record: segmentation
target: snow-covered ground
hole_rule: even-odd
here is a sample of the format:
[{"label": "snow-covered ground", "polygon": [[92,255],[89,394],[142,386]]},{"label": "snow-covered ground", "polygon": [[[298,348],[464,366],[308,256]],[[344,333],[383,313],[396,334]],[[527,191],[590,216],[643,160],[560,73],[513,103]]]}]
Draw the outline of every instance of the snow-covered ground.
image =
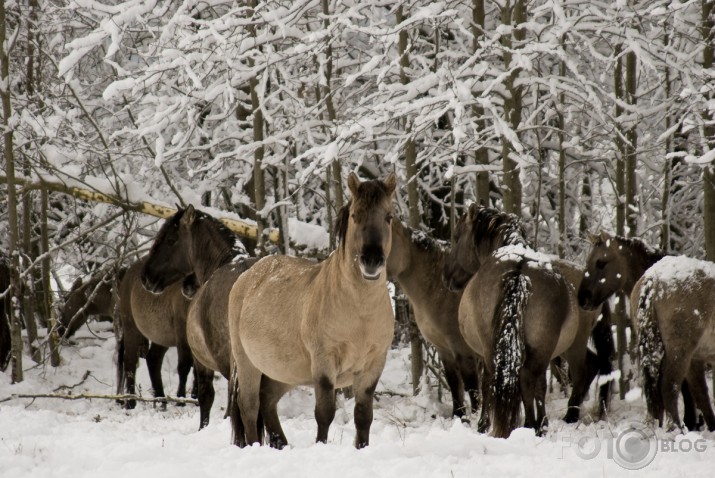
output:
[{"label": "snow-covered ground", "polygon": [[[410,396],[408,349],[392,350],[379,386],[370,446],[362,450],[353,449],[352,401],[339,398],[338,411],[332,425],[328,444],[314,444],[316,426],[313,416],[312,389],[296,389],[282,400],[279,412],[291,446],[281,451],[257,446],[241,449],[230,445],[230,424],[223,417],[226,400],[226,380],[216,376],[217,393],[209,427],[198,432],[198,409],[194,406],[179,407],[169,404],[165,412],[149,403],[138,403],[136,410],[126,411],[113,401],[96,399],[71,401],[51,398],[4,398],[26,393],[69,392],[64,386],[73,386],[71,393],[111,394],[115,391],[114,342],[110,326],[91,324],[98,337],[83,327],[74,340],[78,344],[63,347],[61,367],[39,366],[26,370],[25,382],[11,386],[9,373],[0,374],[0,478],[53,477],[173,477],[325,477],[444,477],[631,476],[641,472],[653,476],[712,476],[715,465],[715,433],[690,433],[673,437],[657,430],[658,439],[647,438],[650,429],[643,426],[645,414],[642,399],[614,402],[607,422],[567,425],[559,419],[565,413],[566,399],[558,387],[549,395],[548,410],[551,425],[547,437],[536,437],[531,430],[517,429],[506,441],[479,434],[474,427],[450,419],[447,393],[441,403],[434,388],[416,397]],[[172,394],[177,387],[176,353],[170,350],[166,357],[163,376],[166,390]],[[145,363],[141,361],[137,379],[144,395],[150,395]],[[622,467],[649,461],[654,453],[653,461],[637,472]],[[636,431],[618,433],[625,423],[635,423]],[[587,409],[593,409],[593,402],[587,402]],[[646,441],[634,439],[646,435]]]}]

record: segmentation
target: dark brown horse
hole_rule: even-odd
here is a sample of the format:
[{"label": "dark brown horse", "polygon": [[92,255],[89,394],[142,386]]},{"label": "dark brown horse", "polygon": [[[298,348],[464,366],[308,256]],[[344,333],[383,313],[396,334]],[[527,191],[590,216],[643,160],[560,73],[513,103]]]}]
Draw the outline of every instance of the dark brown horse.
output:
[{"label": "dark brown horse", "polygon": [[[638,239],[615,236],[603,232],[598,236],[591,236],[592,249],[587,260],[585,277],[579,289],[578,297],[581,306],[588,309],[597,307],[617,291],[630,295],[632,329],[637,332],[639,327],[639,322],[636,315],[639,305],[646,306],[640,299],[640,289],[635,286],[642,282],[645,272],[666,257],[664,252],[651,248]],[[680,388],[683,395],[685,410],[684,423],[690,429],[698,428],[694,400],[700,407],[707,420],[712,411],[708,401],[707,407],[702,397],[707,392],[704,376],[704,363],[691,362],[691,370],[687,372],[686,380]],[[646,374],[644,378],[646,382],[644,389],[651,415],[662,423],[661,419],[663,412],[658,383],[657,374]],[[654,362],[648,351],[653,344],[653,340],[646,340],[644,353],[640,360],[647,365]],[[660,335],[653,327],[655,323],[644,316],[649,326],[644,334],[640,335],[641,339],[650,334]],[[653,367],[648,366],[646,372],[653,371]],[[708,427],[712,428],[713,424],[708,421]],[[659,358],[654,361],[660,364]]]},{"label": "dark brown horse", "polygon": [[449,291],[443,284],[441,276],[448,247],[420,232],[412,230],[397,220],[392,221],[392,247],[387,262],[387,271],[390,278],[397,281],[413,307],[416,323],[423,337],[434,346],[444,367],[445,375],[451,393],[453,406],[453,416],[464,418],[466,411],[464,401],[465,389],[470,399],[472,411],[476,413],[479,408],[479,387],[478,364],[479,358],[466,343],[459,329],[458,318],[458,308],[463,293]]},{"label": "dark brown horse", "polygon": [[98,316],[100,320],[111,321],[114,314],[115,302],[115,291],[116,279],[113,271],[96,274],[86,281],[79,278],[74,282],[62,305],[58,326],[58,334],[65,338],[71,337],[91,316]]},{"label": "dark brown horse", "polygon": [[[192,365],[192,356],[186,338],[186,318],[189,302],[182,291],[185,286],[182,281],[175,282],[160,294],[155,294],[148,291],[141,285],[140,276],[146,257],[131,265],[120,279],[118,290],[118,305],[116,309],[115,328],[118,332],[117,337],[117,360],[118,394],[124,389],[128,394],[135,394],[135,374],[139,357],[145,356],[153,391],[155,397],[165,397],[161,372],[161,367],[164,356],[169,347],[177,347],[179,383],[177,394],[180,398],[186,396],[186,381]],[[135,408],[136,400],[128,400],[126,404],[127,408]]]},{"label": "dark brown horse", "polygon": [[[329,427],[335,415],[335,388],[352,385],[355,395],[354,417],[356,429],[355,446],[359,448],[369,445],[369,432],[373,417],[373,395],[384,366],[394,332],[394,315],[386,284],[385,264],[391,248],[392,196],[396,186],[395,174],[391,174],[385,182],[377,180],[361,182],[353,172],[347,180],[353,198],[339,213],[337,229],[341,245],[322,263],[286,256],[267,256],[238,278],[229,295],[229,326],[232,350],[239,387],[237,394],[248,443],[260,442],[256,424],[259,411],[295,385],[313,385],[316,395],[315,417],[318,424],[317,442],[327,442]],[[268,392],[261,385],[262,373],[284,386]],[[280,430],[280,424],[272,423],[273,417],[263,414],[267,430]]]},{"label": "dark brown horse", "polygon": [[525,426],[536,429],[539,434],[543,433],[545,424],[546,371],[551,360],[567,351],[571,347],[579,329],[579,312],[574,289],[553,264],[549,257],[534,251],[527,243],[522,225],[516,216],[502,213],[494,209],[473,205],[459,221],[453,246],[444,270],[444,282],[453,290],[465,289],[459,309],[460,328],[467,343],[484,360],[485,370],[484,402],[479,427],[484,432],[491,421],[496,437],[508,437],[512,430],[520,425],[521,401],[525,411]]},{"label": "dark brown horse", "polygon": [[[166,220],[156,237],[143,269],[141,278],[145,288],[160,294],[171,284],[191,274],[195,275],[199,289],[192,299],[188,312],[186,336],[194,358],[194,363],[198,384],[198,398],[200,410],[200,428],[209,424],[210,411],[215,395],[213,384],[214,371],[220,372],[226,379],[230,379],[231,353],[227,317],[228,295],[237,277],[258,260],[248,256],[238,236],[211,215],[198,211],[190,205],[185,209],[179,208],[178,212]],[[243,436],[237,439],[243,445]]]}]

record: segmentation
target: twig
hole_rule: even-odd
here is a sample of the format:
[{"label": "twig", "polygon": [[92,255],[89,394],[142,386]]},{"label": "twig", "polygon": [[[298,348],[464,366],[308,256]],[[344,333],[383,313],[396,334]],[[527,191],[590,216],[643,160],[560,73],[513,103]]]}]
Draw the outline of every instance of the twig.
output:
[{"label": "twig", "polygon": [[79,382],[74,385],[62,385],[54,389],[53,392],[57,392],[60,390],[65,389],[70,390],[84,383],[86,380],[91,374],[91,373],[88,369],[84,374],[80,382]]},{"label": "twig", "polygon": [[71,400],[86,399],[126,400],[134,400],[142,402],[157,403],[161,403],[170,402],[180,404],[198,404],[198,400],[188,398],[166,397],[150,398],[133,395],[114,395],[92,394],[83,393],[75,395],[69,394],[48,393],[44,394],[14,394],[9,397],[0,399],[0,403],[14,399],[21,398],[55,398]]}]

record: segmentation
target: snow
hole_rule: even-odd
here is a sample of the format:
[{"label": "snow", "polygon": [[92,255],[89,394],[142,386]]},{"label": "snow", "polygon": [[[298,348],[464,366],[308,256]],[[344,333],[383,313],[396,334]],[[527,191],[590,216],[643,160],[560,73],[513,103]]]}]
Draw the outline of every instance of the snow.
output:
[{"label": "snow", "polygon": [[[134,410],[126,411],[113,401],[15,398],[0,403],[0,472],[3,478],[58,477],[131,477],[264,476],[319,477],[339,474],[344,477],[428,477],[567,476],[572,477],[635,476],[608,456],[619,426],[644,422],[644,403],[631,391],[624,402],[614,399],[608,422],[591,423],[588,417],[595,404],[587,402],[584,423],[569,426],[558,419],[566,411],[566,396],[558,390],[547,396],[547,411],[551,424],[546,437],[536,437],[531,430],[519,428],[507,439],[496,439],[476,432],[476,417],[469,426],[449,417],[451,406],[446,396],[439,402],[435,389],[429,388],[416,397],[410,395],[409,348],[392,350],[377,390],[370,446],[363,450],[353,449],[354,427],[352,420],[353,400],[339,397],[336,417],[331,427],[328,444],[314,444],[316,429],[313,413],[313,392],[308,387],[291,391],[279,404],[279,413],[291,446],[281,451],[257,446],[241,449],[230,444],[230,422],[223,419],[226,396],[226,381],[220,377],[215,380],[217,391],[209,427],[198,432],[198,407],[169,405],[165,411],[143,402]],[[76,345],[63,346],[61,367],[29,366],[23,382],[11,386],[9,372],[0,374],[0,401],[13,394],[50,392],[111,394],[115,389],[113,359],[115,343],[110,324],[91,324],[92,333],[85,326],[76,334]],[[691,432],[670,442],[672,449],[686,450],[692,444],[708,444],[704,451],[666,452],[660,448],[646,470],[650,476],[707,476],[715,459],[715,434]],[[163,375],[166,389],[173,392],[177,385],[175,348],[167,352]],[[142,360],[136,378],[144,396],[148,394],[149,382],[145,364]],[[72,389],[57,389],[81,383]]]}]

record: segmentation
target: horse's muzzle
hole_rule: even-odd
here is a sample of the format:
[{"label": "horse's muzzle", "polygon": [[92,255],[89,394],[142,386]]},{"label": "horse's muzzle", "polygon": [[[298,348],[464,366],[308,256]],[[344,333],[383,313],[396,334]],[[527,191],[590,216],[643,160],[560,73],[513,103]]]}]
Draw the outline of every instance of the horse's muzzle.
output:
[{"label": "horse's muzzle", "polygon": [[375,280],[379,279],[384,268],[385,264],[385,258],[384,254],[362,254],[359,259],[359,265],[363,278],[367,280]]},{"label": "horse's muzzle", "polygon": [[141,275],[140,281],[145,290],[153,294],[157,295],[162,293],[166,289],[161,286],[158,282],[152,281],[145,276]]},{"label": "horse's muzzle", "polygon": [[591,311],[597,309],[600,304],[596,303],[593,299],[593,295],[590,291],[583,289],[579,289],[577,296],[578,302],[580,307],[586,310]]}]

